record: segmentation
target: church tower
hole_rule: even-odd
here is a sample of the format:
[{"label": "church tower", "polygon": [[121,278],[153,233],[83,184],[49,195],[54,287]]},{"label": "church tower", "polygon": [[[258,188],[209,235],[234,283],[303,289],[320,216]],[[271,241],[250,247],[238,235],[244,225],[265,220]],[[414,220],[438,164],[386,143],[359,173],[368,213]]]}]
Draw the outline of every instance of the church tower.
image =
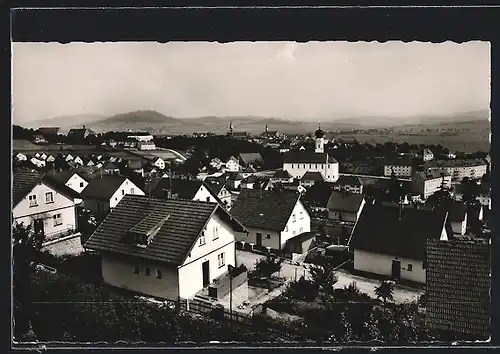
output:
[{"label": "church tower", "polygon": [[232,122],[231,120],[229,127],[229,135],[232,136],[233,134],[233,129]]},{"label": "church tower", "polygon": [[268,126],[266,123],[265,128],[265,132],[267,135],[268,131]]},{"label": "church tower", "polygon": [[321,130],[320,125],[318,129],[315,133],[315,153],[324,153],[324,131]]}]

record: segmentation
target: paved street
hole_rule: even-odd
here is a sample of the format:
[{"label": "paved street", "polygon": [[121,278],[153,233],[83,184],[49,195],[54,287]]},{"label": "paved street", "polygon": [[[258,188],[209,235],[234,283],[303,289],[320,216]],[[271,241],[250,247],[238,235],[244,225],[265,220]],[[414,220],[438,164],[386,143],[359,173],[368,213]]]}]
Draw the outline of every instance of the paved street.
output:
[{"label": "paved street", "polygon": [[[379,281],[346,273],[347,272],[341,271],[337,272],[338,281],[335,286],[335,288],[342,288],[351,284],[354,280],[359,290],[375,298],[376,296],[374,291],[375,287],[379,285]],[[305,266],[298,266],[284,262],[279,276],[283,277],[290,281],[301,278],[299,277],[305,274],[306,280],[310,276],[305,263]],[[394,293],[395,303],[401,303],[407,301],[417,300],[418,298],[423,292],[422,290],[412,289],[396,285]],[[264,256],[245,251],[237,250],[237,260],[249,269],[253,269],[258,259],[263,258]]]}]

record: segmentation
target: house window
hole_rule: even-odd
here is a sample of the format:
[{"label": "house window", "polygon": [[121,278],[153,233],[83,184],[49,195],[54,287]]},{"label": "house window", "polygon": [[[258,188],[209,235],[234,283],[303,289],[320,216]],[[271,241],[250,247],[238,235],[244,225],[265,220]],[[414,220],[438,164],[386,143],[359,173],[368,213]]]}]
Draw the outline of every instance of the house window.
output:
[{"label": "house window", "polygon": [[162,272],[160,270],[156,270],[156,278],[158,279],[162,279]]},{"label": "house window", "polygon": [[223,252],[218,255],[218,267],[220,268],[224,266],[225,264],[225,253]]},{"label": "house window", "polygon": [[292,216],[292,222],[296,222],[296,216],[294,213]]},{"label": "house window", "polygon": [[139,274],[139,265],[135,264],[137,265],[134,265],[134,271],[133,269],[134,274]]},{"label": "house window", "polygon": [[309,164],[309,169],[313,168],[312,167],[312,164]]},{"label": "house window", "polygon": [[303,232],[303,228],[302,226],[299,230],[299,234],[302,234]]},{"label": "house window", "polygon": [[54,199],[53,192],[46,192],[45,195],[45,200],[46,204],[51,203],[55,202],[54,201]]},{"label": "house window", "polygon": [[304,212],[300,211],[300,220],[304,219],[303,218],[303,213]]},{"label": "house window", "polygon": [[131,188],[130,191],[131,194],[134,194],[135,192],[134,188]]},{"label": "house window", "polygon": [[29,198],[29,206],[31,207],[38,206],[37,197],[36,195],[31,195],[27,198]]},{"label": "house window", "polygon": [[293,231],[293,236],[296,236],[296,230]]},{"label": "house window", "polygon": [[271,237],[270,233],[269,235],[268,233],[266,236],[266,239],[270,239]]},{"label": "house window", "polygon": [[63,225],[62,224],[62,216],[60,213],[58,214],[53,215],[54,225],[55,226]]},{"label": "house window", "polygon": [[218,239],[219,235],[218,234],[218,226],[214,226],[213,229],[213,238],[214,240]]},{"label": "house window", "polygon": [[83,188],[84,187],[84,183],[82,182],[80,182],[80,188]]},{"label": "house window", "polygon": [[293,169],[294,168],[294,164],[291,164],[291,168]]},{"label": "house window", "polygon": [[125,195],[125,190],[122,190],[122,196]]},{"label": "house window", "polygon": [[200,235],[200,246],[205,245],[206,242],[205,237],[205,230],[202,230],[201,234]]},{"label": "house window", "polygon": [[289,230],[288,225],[286,225],[285,230],[285,232],[288,232]]},{"label": "house window", "polygon": [[145,276],[150,276],[151,270],[149,267],[146,267],[145,270]]},{"label": "house window", "polygon": [[206,201],[209,202],[210,202],[210,197],[206,197]]}]

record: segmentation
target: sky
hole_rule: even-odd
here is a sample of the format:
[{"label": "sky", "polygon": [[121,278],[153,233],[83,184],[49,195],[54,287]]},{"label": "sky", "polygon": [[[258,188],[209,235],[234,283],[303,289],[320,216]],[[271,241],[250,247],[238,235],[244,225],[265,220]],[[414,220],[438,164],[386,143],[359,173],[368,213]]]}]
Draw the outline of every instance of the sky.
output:
[{"label": "sky", "polygon": [[490,93],[490,43],[477,41],[460,44],[449,42],[438,44],[418,42],[309,42],[305,43],[285,42],[238,42],[223,44],[213,42],[172,42],[164,44],[154,42],[48,43],[12,43],[12,93],[14,123],[24,123],[53,117],[77,114],[92,114],[111,115],[137,110],[155,110],[168,116],[183,118],[207,116],[250,116],[273,117],[306,121],[364,116],[406,117],[416,115],[443,115],[476,110],[489,109]]}]

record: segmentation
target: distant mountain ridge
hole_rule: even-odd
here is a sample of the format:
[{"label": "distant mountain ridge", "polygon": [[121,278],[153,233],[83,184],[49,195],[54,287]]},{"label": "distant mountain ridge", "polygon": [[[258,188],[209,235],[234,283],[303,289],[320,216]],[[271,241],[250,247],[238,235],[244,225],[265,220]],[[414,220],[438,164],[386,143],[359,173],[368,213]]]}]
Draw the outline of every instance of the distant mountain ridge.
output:
[{"label": "distant mountain ridge", "polygon": [[[140,110],[115,115],[107,117],[99,114],[83,114],[51,118],[26,124],[28,127],[37,128],[43,126],[59,126],[63,131],[84,125],[98,132],[117,130],[146,130],[156,133],[185,134],[210,131],[216,133],[227,133],[231,120],[235,131],[245,131],[253,134],[263,132],[267,124],[269,130],[276,130],[290,133],[311,132],[318,128],[318,122],[304,122],[273,117],[239,116],[233,116],[221,117],[211,116],[192,118],[174,118],[153,110]],[[448,115],[425,115],[409,117],[388,117],[370,116],[334,119],[321,121],[321,129],[329,131],[356,129],[383,128],[410,125],[449,124],[463,122],[487,120],[490,114],[488,110],[479,110],[477,111],[465,112]]]}]

